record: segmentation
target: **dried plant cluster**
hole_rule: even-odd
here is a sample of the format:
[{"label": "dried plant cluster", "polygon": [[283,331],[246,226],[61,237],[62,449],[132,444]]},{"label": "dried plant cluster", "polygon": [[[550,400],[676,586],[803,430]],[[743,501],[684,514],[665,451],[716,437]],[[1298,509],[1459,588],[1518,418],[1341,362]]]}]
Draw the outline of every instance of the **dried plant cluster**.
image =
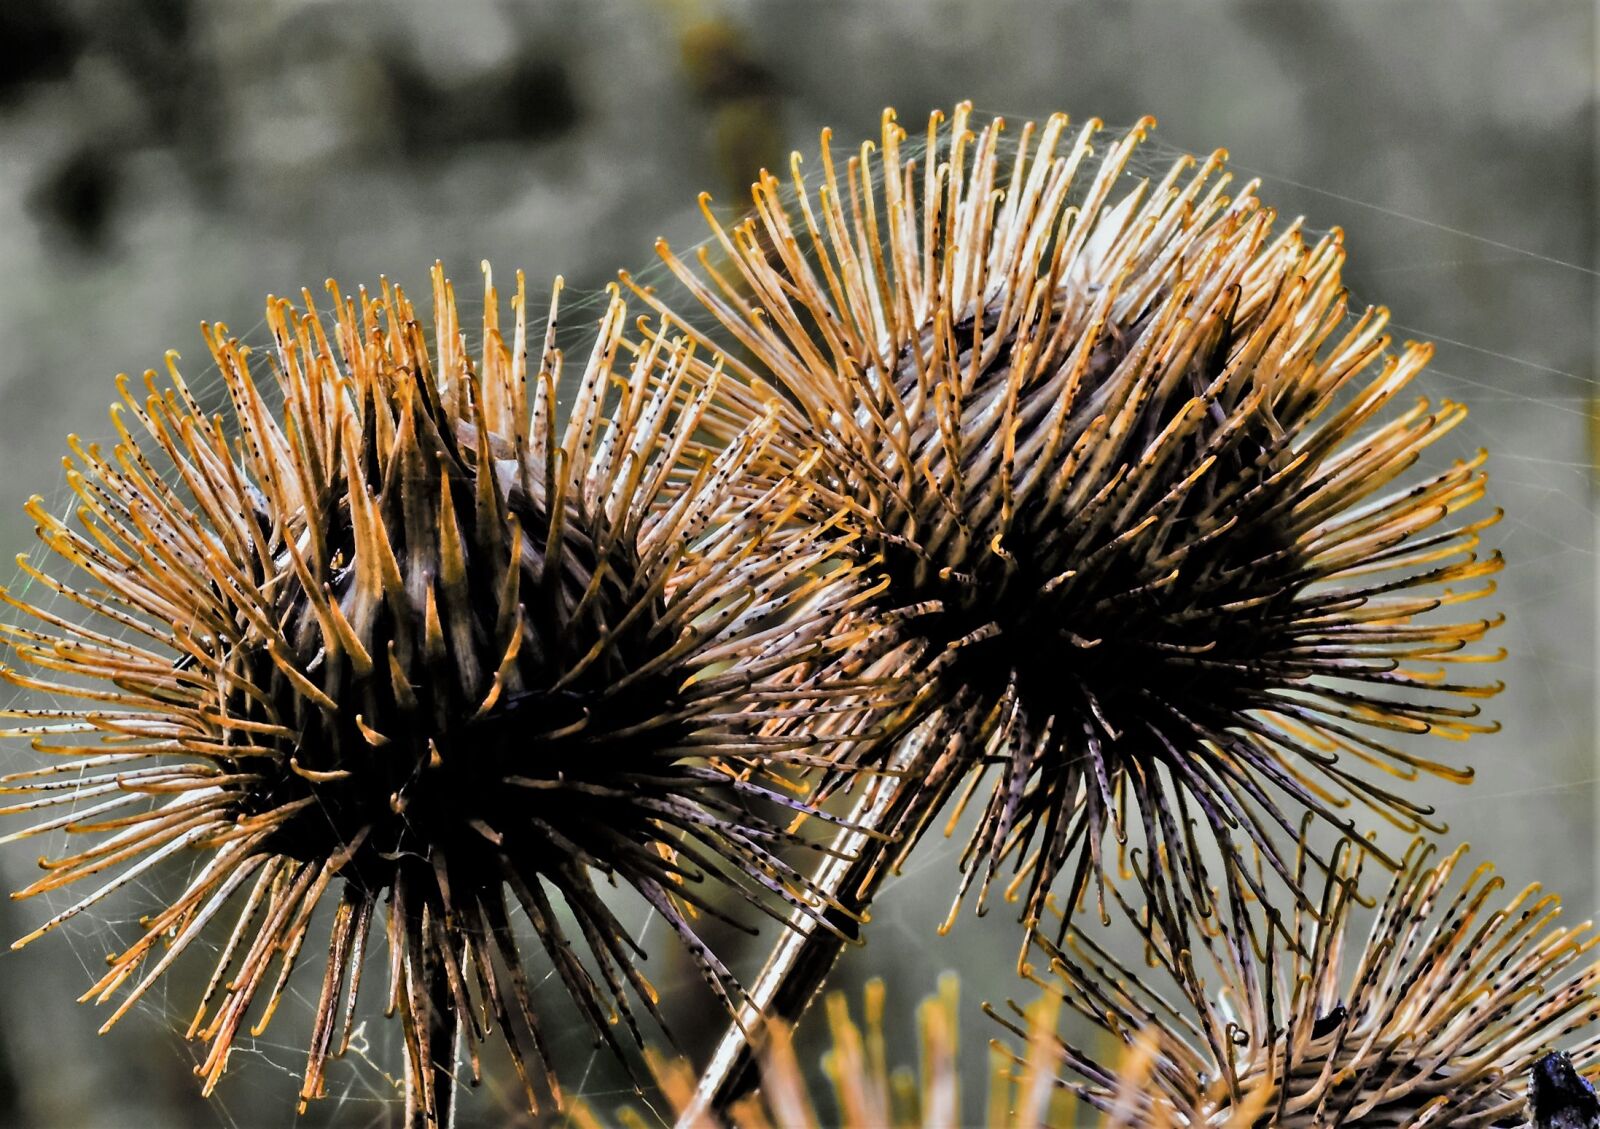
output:
[{"label": "dried plant cluster", "polygon": [[[695,1105],[695,1069],[687,1060],[652,1057],[651,1067],[676,1123],[686,1129],[838,1126],[842,1129],[930,1129],[964,1123],[959,1047],[959,977],[949,972],[940,979],[938,992],[920,1004],[913,1038],[885,1020],[885,986],[880,979],[866,983],[861,1024],[854,1022],[845,993],[832,991],[824,999],[829,1042],[820,1062],[827,1088],[815,1087],[798,1059],[792,1030],[782,1022],[772,1024],[762,1045],[759,1092],[739,1099],[721,1117]],[[1058,1074],[1072,1062],[1072,1050],[1055,1034],[1062,1003],[1060,994],[1048,991],[1026,1008],[1018,1007],[1005,1021],[1017,1037],[1016,1048],[990,1042],[990,1071],[981,1124],[1002,1129],[1035,1129],[1086,1124],[1084,1118],[1103,1111],[1105,1129],[1180,1129],[1193,1123],[1181,1119],[1170,1103],[1151,1102],[1144,1091],[1157,1060],[1155,1029],[1142,1034],[1120,1054],[1112,1070],[1116,1092],[1085,1102]],[[1264,1079],[1251,1081],[1238,1105],[1205,1124],[1220,1129],[1254,1129],[1271,1093]],[[573,1110],[577,1129],[602,1129],[606,1120],[584,1104]],[[643,1129],[653,1121],[625,1106],[616,1116],[623,1129]],[[890,1063],[914,1053],[918,1066]]]},{"label": "dried plant cluster", "polygon": [[[1084,930],[1071,930],[1064,950],[1042,940],[1054,977],[1038,979],[1047,992],[1119,1043],[1136,1044],[1151,1064],[1137,1097],[1136,1122],[1223,1125],[1233,1111],[1249,1108],[1249,1121],[1282,1126],[1524,1126],[1534,1062],[1600,1016],[1600,967],[1587,960],[1598,939],[1588,924],[1559,926],[1560,900],[1535,884],[1502,902],[1503,882],[1486,862],[1457,882],[1464,846],[1435,862],[1433,848],[1418,839],[1383,897],[1362,944],[1352,913],[1361,862],[1344,846],[1314,910],[1297,905],[1292,912],[1292,946],[1275,947],[1241,914],[1231,931],[1196,920],[1194,950],[1173,950],[1159,934],[1142,927],[1170,990],[1152,987],[1149,970],[1128,968]],[[1068,1085],[1088,1104],[1108,1112],[1131,1098],[1117,1083],[1117,1066],[1061,1041]],[[1600,1049],[1590,1041],[1570,1065],[1593,1066]],[[1016,1004],[1005,1024],[1019,1031]],[[1124,904],[1129,919],[1139,921],[1142,911]]]},{"label": "dried plant cluster", "polygon": [[784,417],[801,450],[821,449],[812,522],[840,512],[871,594],[861,615],[876,625],[867,646],[840,656],[837,672],[911,684],[918,697],[887,729],[911,730],[936,754],[930,788],[976,792],[984,764],[1001,764],[964,857],[961,893],[981,874],[980,904],[1004,859],[1017,861],[1030,928],[1056,885],[1070,902],[1107,872],[1103,843],[1136,829],[1164,861],[1153,889],[1169,917],[1208,889],[1192,822],[1229,853],[1241,828],[1285,879],[1290,871],[1278,849],[1290,805],[1311,809],[1357,838],[1366,828],[1340,811],[1353,798],[1413,832],[1429,826],[1427,809],[1366,768],[1405,780],[1424,770],[1463,780],[1469,772],[1423,760],[1386,739],[1390,733],[1480,733],[1475,701],[1499,688],[1446,675],[1458,664],[1496,657],[1474,646],[1498,619],[1424,618],[1427,613],[1489,593],[1501,557],[1476,553],[1478,534],[1499,516],[1463,513],[1484,494],[1482,455],[1429,476],[1406,476],[1420,454],[1464,417],[1460,405],[1417,402],[1388,414],[1431,352],[1417,343],[1391,353],[1382,309],[1348,318],[1338,232],[1307,246],[1297,224],[1280,232],[1249,184],[1229,199],[1220,152],[1201,164],[1181,159],[1157,183],[1124,181],[1145,122],[1092,157],[1099,122],[1071,134],[1064,116],[1024,128],[1009,157],[1001,153],[1002,122],[976,129],[964,108],[930,121],[924,164],[902,157],[903,130],[886,114],[880,150],[868,145],[840,171],[824,137],[822,177],[813,191],[796,168],[792,203],[770,174],[754,187],[755,213],[730,231],[717,224],[697,270],[663,247],[673,273],[714,318],[732,370],[753,387],[779,386],[795,405]]},{"label": "dried plant cluster", "polygon": [[[326,1057],[347,1046],[375,916],[389,949],[388,1007],[402,1013],[410,1062],[455,1064],[455,1046],[429,1045],[441,1012],[465,1029],[469,1051],[498,1026],[536,1102],[527,1062],[549,1058],[511,916],[517,906],[595,1038],[617,1048],[615,1017],[638,1039],[629,992],[654,1014],[656,994],[636,967],[637,946],[595,887],[599,875],[632,886],[680,938],[718,997],[732,1009],[741,990],[690,923],[693,911],[723,914],[708,888],[721,883],[769,915],[820,911],[786,853],[785,815],[806,805],[766,779],[777,767],[814,761],[814,741],[762,733],[795,702],[794,670],[817,650],[838,644],[829,610],[850,570],[818,575],[822,538],[770,546],[764,533],[783,491],[743,500],[727,484],[760,448],[767,422],[716,452],[693,439],[717,388],[688,374],[683,350],[652,349],[619,369],[620,299],[610,306],[562,427],[556,423],[563,360],[547,340],[532,372],[521,279],[510,342],[499,331],[494,287],[487,288],[482,356],[467,356],[450,283],[434,274],[434,350],[400,289],[333,300],[331,316],[276,300],[268,308],[281,413],[271,414],[245,348],[216,326],[207,338],[230,395],[230,413],[208,418],[175,369],[140,399],[127,384],[113,452],[74,442],[69,482],[78,500],[75,524],[31,505],[52,563],[25,567],[47,600],[4,597],[24,618],[4,629],[13,654],[30,669],[6,668],[8,680],[71,704],[7,710],[45,759],[3,781],[21,799],[5,812],[43,817],[10,839],[63,829],[83,841],[22,895],[41,894],[112,870],[116,876],[49,919],[25,944],[173,859],[201,855],[186,886],[87,994],[104,1002],[129,985],[108,1027],[221,915],[234,921],[189,1032],[211,1044],[201,1072],[213,1088],[254,1003],[258,1034],[278,1005],[320,904],[336,904],[301,1100],[320,1094]],[[415,1102],[435,1111],[430,1072]]]},{"label": "dried plant cluster", "polygon": [[[576,380],[564,379],[553,299],[541,343],[519,279],[507,329],[486,268],[483,322],[467,331],[442,270],[434,273],[430,330],[400,289],[269,304],[272,383],[223,325],[205,331],[229,404],[207,415],[176,370],[123,393],[112,452],[71,439],[71,518],[30,505],[47,552],[9,603],[7,680],[56,700],[5,710],[41,759],[0,782],[34,820],[8,838],[64,832],[70,847],[22,897],[104,876],[22,944],[168,867],[187,879],[84,998],[118,1002],[108,1027],[204,936],[221,952],[188,1035],[206,1040],[205,1088],[216,1086],[240,1030],[265,1028],[318,921],[331,920],[300,1100],[322,1093],[327,1060],[348,1046],[371,932],[386,938],[388,1007],[402,1018],[409,1125],[449,1124],[458,1055],[501,1033],[533,1109],[564,1102],[529,960],[547,967],[597,1041],[627,1058],[662,1018],[632,937],[599,883],[625,886],[666,922],[735,1024],[704,1074],[653,1054],[650,1063],[683,1124],[817,1124],[789,1036],[883,882],[935,821],[981,800],[952,900],[1021,899],[1022,969],[1046,989],[1040,1004],[1005,1021],[1027,1044],[990,1098],[993,1120],[1050,1122],[1067,1094],[1123,1126],[1524,1125],[1533,1062],[1535,1103],[1594,1099],[1579,1074],[1600,1052],[1584,1040],[1570,1060],[1539,1057],[1598,1015],[1587,931],[1554,927],[1555,899],[1530,890],[1499,911],[1484,871],[1444,901],[1455,860],[1386,852],[1373,821],[1416,835],[1445,831],[1406,783],[1426,773],[1465,783],[1469,768],[1419,752],[1416,737],[1486,734],[1479,703],[1501,687],[1459,669],[1499,657],[1484,639],[1500,618],[1456,609],[1493,592],[1500,554],[1481,551],[1485,455],[1420,469],[1466,409],[1405,397],[1430,350],[1391,342],[1383,309],[1348,309],[1339,232],[1311,239],[1228,178],[1222,153],[1134,176],[1147,121],[1116,137],[1058,116],[1011,134],[962,108],[932,117],[920,155],[889,112],[879,141],[836,164],[824,134],[820,176],[756,182],[753,212],[685,261],[663,245],[664,285],[623,279],[660,316],[631,333],[616,291]],[[850,1124],[940,1124],[958,1115],[952,1001],[925,1010],[922,1090],[888,1075],[877,994],[864,1036],[832,1002],[836,1102]],[[742,988],[695,918],[782,923],[762,979]],[[1092,894],[1101,921],[1130,921],[1177,992],[1162,998],[1073,920]],[[1366,857],[1398,873],[1364,950],[1344,939]],[[1057,1012],[1084,1017],[1124,1046],[1112,1064],[1055,1033]],[[1315,823],[1339,832],[1331,853],[1307,847]],[[759,1046],[759,1098],[739,1089]]]},{"label": "dried plant cluster", "polygon": [[[696,1071],[687,1060],[652,1057],[651,1067],[674,1116],[685,1129],[719,1129],[723,1124],[755,1129],[779,1126],[806,1129],[829,1125],[860,1129],[933,1129],[962,1123],[961,1076],[958,1058],[960,1023],[958,976],[945,974],[936,993],[920,1003],[914,1037],[907,1038],[894,1024],[885,1024],[886,992],[883,980],[868,981],[864,991],[862,1023],[856,1023],[844,992],[829,992],[824,1005],[830,1039],[821,1064],[828,1083],[827,1092],[816,1092],[797,1056],[793,1031],[782,1022],[771,1025],[763,1044],[760,1091],[735,1102],[724,1119],[694,1105]],[[990,1050],[991,1070],[983,1123],[1000,1129],[1028,1129],[1049,1124],[1065,1124],[1074,1114],[1076,1098],[1054,1081],[1061,1053],[1051,1031],[1056,1012],[1047,1003],[1032,1014],[1026,1053],[1015,1061],[997,1048]],[[578,1129],[601,1129],[605,1120],[585,1106],[573,1118]],[[624,1108],[617,1119],[627,1129],[642,1129],[651,1123],[636,1110]],[[896,1061],[914,1052],[918,1067]]]}]

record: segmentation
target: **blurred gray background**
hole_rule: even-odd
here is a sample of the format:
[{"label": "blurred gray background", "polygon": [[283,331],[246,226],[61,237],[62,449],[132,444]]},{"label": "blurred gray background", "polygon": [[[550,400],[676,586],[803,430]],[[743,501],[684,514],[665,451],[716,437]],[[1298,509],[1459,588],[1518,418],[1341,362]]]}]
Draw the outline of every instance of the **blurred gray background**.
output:
[{"label": "blurred gray background", "polygon": [[[1539,877],[1586,917],[1596,906],[1595,749],[1596,14],[1584,0],[1199,3],[766,3],[702,0],[344,4],[311,0],[5,0],[0,22],[0,548],[30,553],[34,542],[22,505],[31,492],[59,499],[64,435],[105,436],[113,374],[156,366],[173,346],[203,375],[199,321],[222,320],[249,339],[264,298],[337,276],[347,289],[385,273],[419,289],[440,257],[470,295],[479,259],[528,271],[532,290],[559,271],[581,293],[652,262],[652,237],[698,241],[697,191],[731,203],[758,168],[814,148],[825,123],[845,148],[876,132],[881,107],[894,105],[913,134],[930,109],[970,97],[981,110],[1019,118],[1063,110],[1123,125],[1156,114],[1155,156],[1226,146],[1281,212],[1347,230],[1356,298],[1390,305],[1400,333],[1440,343],[1425,392],[1467,400],[1474,411],[1451,452],[1490,447],[1493,500],[1508,512],[1493,536],[1510,561],[1500,592],[1508,690],[1493,706],[1505,731],[1456,751],[1480,770],[1473,788],[1430,787],[1453,831],[1519,883]],[[191,978],[100,1039],[95,1014],[74,1004],[109,945],[97,925],[0,958],[0,1124],[36,1126],[291,1125],[305,1016],[282,1014],[259,1047],[240,1051],[214,1105],[200,1102],[179,1035],[195,998]],[[893,1058],[915,1062],[910,1013],[944,968],[962,972],[969,1090],[980,1091],[987,1025],[976,1004],[1014,992],[1012,923],[1003,911],[935,937],[951,891],[953,848],[931,843],[880,902],[868,945],[846,957],[839,984],[888,973]],[[330,1095],[299,1124],[386,1125],[399,1113],[388,1078],[400,1060],[376,1023],[373,1056],[330,1067]],[[650,965],[687,1047],[702,1054],[718,1027],[665,944]],[[496,1061],[464,1124],[518,1124],[503,1062]],[[615,1075],[581,1057],[578,1087],[604,1113],[624,1098]],[[34,851],[22,844],[0,852],[0,875],[9,889],[28,882]],[[0,904],[0,936],[26,933],[46,907]],[[149,905],[135,894],[118,905],[123,927]]]}]

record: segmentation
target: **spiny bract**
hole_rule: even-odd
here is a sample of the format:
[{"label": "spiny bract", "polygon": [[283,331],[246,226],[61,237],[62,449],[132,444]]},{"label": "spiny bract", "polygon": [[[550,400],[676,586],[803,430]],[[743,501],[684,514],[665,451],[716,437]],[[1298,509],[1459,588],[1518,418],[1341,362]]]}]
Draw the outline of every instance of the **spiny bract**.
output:
[{"label": "spiny bract", "polygon": [[499,1025],[535,1106],[529,1055],[561,1100],[512,919],[517,906],[593,1035],[618,1050],[615,1017],[638,1040],[630,993],[656,1014],[655,993],[634,965],[642,951],[596,887],[596,872],[634,889],[676,933],[725,1007],[743,999],[735,979],[693,930],[690,907],[721,916],[722,886],[777,918],[823,910],[784,853],[793,792],[764,780],[775,765],[811,762],[810,738],[766,733],[793,703],[796,664],[849,638],[835,623],[851,569],[818,570],[830,549],[823,531],[773,546],[764,533],[801,494],[729,489],[772,427],[759,417],[720,451],[702,447],[694,433],[717,400],[717,381],[690,374],[687,345],[660,345],[617,367],[624,307],[614,294],[559,429],[555,301],[533,373],[521,277],[508,342],[486,270],[482,357],[470,358],[449,282],[434,271],[434,351],[401,289],[332,300],[332,317],[276,299],[267,305],[280,412],[251,375],[250,351],[217,325],[206,332],[232,411],[209,417],[168,358],[168,384],[147,373],[145,398],[124,381],[113,452],[71,440],[75,523],[30,505],[49,555],[40,566],[22,560],[33,590],[2,597],[25,617],[2,631],[21,668],[4,677],[68,704],[5,710],[48,762],[3,779],[22,799],[4,812],[45,817],[9,838],[63,830],[82,840],[22,897],[110,872],[115,877],[47,921],[26,943],[174,859],[197,859],[187,883],[85,997],[105,1002],[132,981],[108,1027],[221,915],[234,920],[188,1034],[210,1043],[200,1072],[213,1088],[254,1002],[259,1033],[277,1007],[320,904],[336,901],[301,1102],[322,1092],[326,1057],[348,1047],[369,934],[379,916],[389,951],[388,1001],[403,1017],[412,1104],[442,1118],[461,1028],[477,1072],[477,1045]]},{"label": "spiny bract", "polygon": [[[1279,232],[1250,185],[1225,196],[1224,154],[1178,160],[1155,182],[1126,173],[1149,122],[1104,143],[1095,120],[1071,136],[1064,115],[1025,125],[1008,151],[998,119],[978,129],[964,105],[929,121],[924,158],[903,157],[904,132],[886,112],[880,148],[866,142],[841,171],[823,135],[821,180],[808,186],[795,156],[793,197],[768,173],[753,187],[754,215],[729,229],[716,222],[697,268],[660,246],[670,270],[715,319],[700,339],[730,348],[730,366],[754,396],[776,385],[789,400],[779,452],[820,449],[810,521],[837,519],[860,566],[872,635],[836,662],[838,676],[897,685],[911,702],[887,728],[914,740],[856,745],[913,772],[928,797],[901,828],[910,845],[946,796],[967,802],[993,763],[1001,766],[962,861],[961,894],[981,874],[980,907],[1002,861],[1014,861],[1030,928],[1063,870],[1072,904],[1110,869],[1102,843],[1140,841],[1159,861],[1152,895],[1169,921],[1207,893],[1200,842],[1240,851],[1240,831],[1287,877],[1277,840],[1292,836],[1294,811],[1309,808],[1353,837],[1366,832],[1342,810],[1354,799],[1410,831],[1436,829],[1424,804],[1363,769],[1405,781],[1424,771],[1463,781],[1470,772],[1423,759],[1388,735],[1483,733],[1474,701],[1499,689],[1448,676],[1453,664],[1497,658],[1473,646],[1499,619],[1435,620],[1426,613],[1488,594],[1501,557],[1474,551],[1496,514],[1462,516],[1484,494],[1483,455],[1408,477],[1421,455],[1465,416],[1461,405],[1421,401],[1390,411],[1431,353],[1419,343],[1391,351],[1383,309],[1348,315],[1337,231],[1308,244],[1298,222]],[[675,304],[637,283],[635,289],[662,312]]]}]

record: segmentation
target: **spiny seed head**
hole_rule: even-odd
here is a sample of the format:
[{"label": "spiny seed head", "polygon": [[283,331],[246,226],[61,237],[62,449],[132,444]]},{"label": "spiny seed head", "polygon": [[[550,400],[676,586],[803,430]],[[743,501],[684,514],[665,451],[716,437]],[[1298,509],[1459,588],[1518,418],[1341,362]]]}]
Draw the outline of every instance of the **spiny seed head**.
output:
[{"label": "spiny seed head", "polygon": [[[865,984],[861,1021],[857,1022],[844,992],[831,992],[824,1000],[830,1043],[820,1062],[828,1084],[826,1091],[812,1084],[789,1026],[775,1021],[763,1025],[758,1091],[736,1101],[720,1116],[694,1106],[696,1071],[685,1059],[650,1055],[652,1072],[678,1123],[688,1129],[719,1129],[723,1126],[781,1126],[803,1129],[831,1125],[846,1129],[938,1127],[964,1124],[958,1037],[960,1033],[959,978],[953,972],[940,977],[938,992],[920,1002],[914,1031],[885,1021],[886,987],[880,979]],[[1055,1083],[1060,1054],[1048,1003],[1036,1012],[1023,1055],[1016,1058],[993,1048],[984,1123],[995,1128],[1078,1124],[1073,1096]],[[622,1122],[631,1126],[643,1119],[631,1116]]]},{"label": "spiny seed head", "polygon": [[[1073,929],[1061,949],[1042,939],[1054,976],[1038,981],[1073,1012],[1124,1044],[1142,1032],[1148,1066],[1144,1084],[1134,1091],[1135,1124],[1232,1125],[1247,1105],[1253,1115],[1242,1123],[1285,1127],[1400,1126],[1527,1126],[1530,1073],[1543,1054],[1600,1018],[1600,966],[1590,960],[1597,939],[1589,924],[1559,926],[1560,899],[1535,885],[1502,902],[1503,882],[1486,863],[1455,882],[1465,846],[1436,861],[1431,847],[1417,840],[1381,901],[1363,945],[1351,920],[1360,850],[1342,843],[1316,910],[1296,906],[1286,938],[1245,907],[1237,907],[1230,926],[1194,919],[1187,948],[1174,948],[1141,911],[1122,907],[1139,926],[1159,973],[1128,968],[1089,935]],[[1131,1099],[1094,1055],[1062,1041],[1065,1083],[1098,1109]],[[1579,1070],[1600,1063],[1600,1039],[1588,1033],[1570,1055]],[[1297,873],[1308,875],[1303,850]]]},{"label": "spiny seed head", "polygon": [[763,532],[789,502],[781,489],[734,488],[772,424],[758,418],[719,452],[701,447],[694,434],[717,402],[717,378],[691,375],[686,344],[658,344],[619,364],[623,303],[613,295],[562,427],[555,422],[563,369],[552,302],[544,345],[530,339],[521,276],[508,340],[486,270],[482,355],[469,357],[450,282],[434,270],[432,349],[407,297],[390,284],[350,301],[333,288],[331,314],[268,302],[278,412],[252,374],[251,351],[215,325],[205,335],[229,396],[229,413],[207,416],[168,357],[169,382],[147,373],[144,398],[123,381],[114,450],[71,441],[75,521],[29,506],[50,554],[39,567],[23,561],[34,591],[2,596],[22,617],[2,631],[21,667],[3,671],[16,686],[60,695],[65,706],[5,710],[47,760],[2,782],[23,799],[3,811],[44,817],[8,839],[63,829],[86,840],[22,896],[102,875],[103,885],[44,923],[30,941],[177,856],[197,859],[191,879],[85,997],[105,1002],[132,982],[108,1027],[218,918],[234,920],[189,1033],[210,1043],[200,1072],[211,1090],[253,1005],[258,1033],[279,1002],[319,904],[336,902],[301,1102],[322,1092],[325,1059],[348,1045],[373,917],[386,917],[390,1005],[401,1012],[410,1064],[453,1061],[454,1048],[429,1047],[432,1011],[454,1010],[477,1071],[477,1046],[498,1024],[535,1105],[530,1059],[560,1101],[512,918],[518,908],[595,1037],[619,1051],[615,1018],[638,1040],[630,993],[656,1015],[655,993],[634,964],[643,954],[596,888],[596,873],[632,888],[676,933],[724,1006],[743,999],[736,981],[690,926],[691,907],[720,916],[718,885],[779,919],[801,905],[807,882],[784,857],[787,793],[765,782],[769,769],[810,760],[805,737],[771,736],[772,718],[793,707],[796,665],[843,640],[830,613],[851,569],[818,570],[831,547],[821,538],[771,545]]},{"label": "spiny seed head", "polygon": [[[1288,868],[1274,844],[1305,808],[1352,835],[1366,831],[1340,812],[1354,799],[1410,832],[1430,828],[1429,807],[1371,776],[1469,778],[1470,772],[1419,758],[1390,735],[1484,733],[1476,701],[1500,687],[1451,676],[1454,666],[1498,657],[1474,646],[1497,621],[1427,614],[1491,593],[1500,555],[1478,555],[1479,535],[1499,514],[1467,515],[1484,492],[1483,454],[1430,473],[1407,473],[1466,413],[1459,404],[1399,400],[1431,352],[1415,342],[1391,351],[1384,309],[1348,314],[1338,231],[1308,243],[1297,221],[1281,231],[1249,183],[1228,197],[1223,155],[1178,161],[1156,181],[1126,173],[1150,121],[1108,141],[1094,120],[1073,135],[1064,116],[1025,125],[1008,149],[1000,120],[978,129],[965,106],[931,117],[922,161],[901,154],[906,135],[888,111],[880,142],[837,166],[823,137],[822,172],[814,191],[795,164],[792,199],[770,174],[753,187],[754,216],[716,235],[697,268],[661,248],[671,270],[718,323],[703,338],[739,347],[731,367],[751,388],[779,387],[792,402],[780,451],[818,449],[814,514],[836,519],[870,589],[860,617],[877,625],[865,645],[839,657],[840,676],[900,685],[911,702],[887,729],[916,735],[918,781],[967,802],[989,763],[1001,766],[962,862],[961,896],[981,874],[980,907],[1002,860],[1015,862],[1031,927],[1062,872],[1073,905],[1095,880],[1104,910],[1105,839],[1142,841],[1158,861],[1153,896],[1170,919],[1208,890],[1199,847],[1208,836],[1230,853],[1253,839],[1281,876]],[[886,741],[852,747],[890,757]]]}]

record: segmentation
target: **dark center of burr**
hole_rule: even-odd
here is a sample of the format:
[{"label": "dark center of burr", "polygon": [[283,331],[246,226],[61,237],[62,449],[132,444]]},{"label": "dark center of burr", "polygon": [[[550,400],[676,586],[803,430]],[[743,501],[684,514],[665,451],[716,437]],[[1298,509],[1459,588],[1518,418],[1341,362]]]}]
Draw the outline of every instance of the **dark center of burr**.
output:
[{"label": "dark center of burr", "polygon": [[[1067,712],[1121,734],[1151,714],[1152,702],[1168,703],[1192,718],[1222,717],[1247,705],[1266,677],[1263,659],[1288,642],[1280,630],[1298,588],[1292,579],[1299,560],[1276,526],[1264,518],[1269,491],[1253,490],[1289,457],[1264,414],[1230,419],[1227,408],[1206,400],[1202,423],[1131,504],[1130,466],[1103,470],[1086,506],[1064,511],[1039,490],[1020,503],[997,547],[992,541],[996,504],[988,505],[989,527],[975,521],[965,538],[952,537],[942,503],[932,499],[916,514],[910,535],[873,544],[899,606],[930,602],[938,608],[913,621],[929,645],[925,653],[955,688],[993,702],[1012,684],[1024,710],[1038,721]],[[1212,385],[1226,361],[1228,332],[1209,349],[1198,352],[1166,401],[1151,403],[1138,419],[1127,462],[1135,461],[1182,409]],[[1106,390],[1146,326],[1108,331],[1091,354],[1070,425],[1081,432],[1102,410]],[[992,461],[985,480],[977,469],[988,452],[967,447],[966,507],[974,513],[983,491],[997,489]],[[967,401],[982,406],[987,391],[1008,381],[1010,350],[1002,347],[999,361],[972,379]],[[1019,399],[1019,446],[1047,413],[1026,402],[1026,388]],[[1208,456],[1212,464],[1176,502],[1156,504]],[[909,359],[901,364],[896,385],[909,394],[917,376]],[[1210,444],[1224,426],[1237,432],[1220,451]],[[956,339],[971,335],[970,321],[956,328]]]},{"label": "dark center of burr", "polygon": [[[570,498],[558,553],[548,544],[545,506],[516,484],[502,490],[508,520],[473,521],[478,485],[470,453],[449,446],[438,452],[432,491],[447,479],[455,516],[431,511],[422,523],[403,514],[405,483],[387,482],[376,498],[405,595],[390,594],[368,611],[369,665],[354,661],[348,648],[330,646],[314,604],[298,581],[283,582],[277,604],[300,669],[338,708],[330,710],[261,650],[239,656],[262,699],[236,690],[227,709],[272,727],[255,756],[240,756],[237,771],[262,777],[239,793],[239,815],[246,820],[286,812],[264,849],[301,860],[343,859],[341,875],[375,889],[386,885],[404,859],[425,860],[438,851],[453,859],[452,871],[498,882],[501,859],[514,858],[539,871],[551,869],[529,854],[576,852],[559,830],[592,821],[615,822],[601,808],[621,790],[648,786],[662,772],[658,750],[672,744],[683,724],[674,712],[669,672],[628,678],[671,642],[651,637],[656,617],[651,611],[620,623],[635,600],[636,562],[628,545],[597,546],[590,520]],[[327,602],[349,605],[357,577],[358,525],[346,504],[325,539],[330,554]],[[458,575],[449,580],[431,522],[459,520],[464,553]]]}]

